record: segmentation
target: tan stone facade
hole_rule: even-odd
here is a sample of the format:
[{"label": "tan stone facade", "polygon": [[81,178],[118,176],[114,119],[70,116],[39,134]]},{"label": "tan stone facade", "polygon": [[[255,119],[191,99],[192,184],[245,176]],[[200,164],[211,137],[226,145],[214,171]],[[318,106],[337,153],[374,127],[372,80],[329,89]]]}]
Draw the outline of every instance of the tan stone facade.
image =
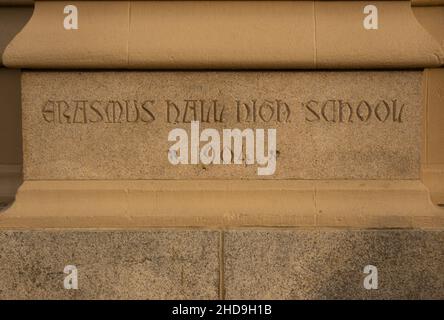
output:
[{"label": "tan stone facade", "polygon": [[365,3],[357,1],[202,1],[182,1],[179,6],[175,1],[103,1],[95,2],[85,1],[73,2],[84,15],[83,24],[76,32],[66,32],[59,20],[65,3],[58,1],[38,1],[32,18],[24,31],[16,37],[4,54],[5,62],[12,67],[41,68],[69,68],[192,69],[255,68],[284,69],[291,68],[318,69],[436,67],[443,64],[444,55],[442,47],[416,20],[409,1],[386,1],[376,2],[385,26],[377,32],[369,32],[362,27],[363,19],[362,8]]},{"label": "tan stone facade", "polygon": [[[0,1],[0,22],[6,26],[0,33],[0,50],[4,50],[0,75],[1,114],[0,123],[0,201],[10,206],[0,214],[0,290],[0,298],[93,298],[205,299],[444,298],[444,127],[444,4],[441,0],[407,1],[223,1],[37,1],[31,18],[19,33],[32,11],[31,1]],[[57,286],[67,262],[81,265],[83,290],[72,292]],[[367,291],[362,287],[362,267],[374,263],[386,278],[381,290]],[[78,9],[78,28],[66,29],[64,9],[68,4]],[[365,6],[377,8],[377,20],[368,21]],[[109,286],[104,278],[117,275],[121,281]],[[79,243],[70,260],[65,247]],[[113,266],[103,277],[98,270],[105,264]],[[152,284],[149,288],[139,284],[149,278]],[[39,250],[34,243],[43,243],[48,250]],[[23,159],[23,182],[15,195],[20,182]]]}]

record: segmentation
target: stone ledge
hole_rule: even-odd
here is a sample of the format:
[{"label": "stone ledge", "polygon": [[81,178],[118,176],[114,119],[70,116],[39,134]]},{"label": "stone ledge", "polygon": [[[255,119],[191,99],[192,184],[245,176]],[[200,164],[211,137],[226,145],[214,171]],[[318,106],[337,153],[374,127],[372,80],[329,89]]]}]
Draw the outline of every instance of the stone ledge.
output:
[{"label": "stone ledge", "polygon": [[37,1],[33,16],[27,26],[11,43],[4,54],[5,65],[16,68],[34,68],[165,69],[178,69],[271,68],[275,69],[358,68],[417,68],[442,66],[444,59],[443,49],[438,43],[415,19],[409,1],[376,1],[380,14],[379,18],[385,26],[376,32],[364,30],[362,23],[364,2],[350,1],[331,1],[257,2],[219,1],[213,2],[123,1],[101,2],[85,1],[73,2],[82,13],[80,30],[67,32],[62,25],[63,2],[53,1]]},{"label": "stone ledge", "polygon": [[444,228],[444,209],[432,204],[428,190],[420,181],[414,180],[395,181],[361,180],[352,181],[292,180],[273,180],[239,181],[215,180],[175,181],[161,180],[141,181],[25,181],[20,188],[13,206],[0,215],[0,228],[5,229],[54,228],[84,228],[107,227],[130,228],[153,227],[186,227],[289,226],[334,227],[383,228]]}]

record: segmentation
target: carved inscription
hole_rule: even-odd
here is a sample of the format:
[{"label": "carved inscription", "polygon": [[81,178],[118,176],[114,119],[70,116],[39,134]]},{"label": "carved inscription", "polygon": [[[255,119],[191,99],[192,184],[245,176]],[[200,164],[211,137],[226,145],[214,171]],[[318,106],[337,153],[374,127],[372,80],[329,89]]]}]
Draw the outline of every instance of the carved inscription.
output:
[{"label": "carved inscription", "polygon": [[[238,123],[292,123],[292,118],[299,119],[307,123],[325,122],[331,124],[350,124],[370,122],[374,121],[382,123],[402,123],[407,106],[397,99],[385,99],[374,101],[363,100],[353,101],[344,99],[314,100],[291,103],[283,99],[255,99],[245,100],[235,99],[229,103],[220,101],[216,99],[186,99],[177,101],[148,99],[140,100],[132,99],[110,100],[86,100],[80,99],[68,100],[47,100],[42,107],[42,117],[45,122],[57,124],[84,124],[107,123],[121,124],[135,123],[148,124],[161,118],[167,123],[171,124],[190,123],[195,120],[204,123],[226,123],[228,118]],[[297,116],[302,111],[302,117]]]},{"label": "carved inscription", "polygon": [[236,100],[237,122],[265,122],[265,123],[273,121],[280,123],[283,122],[288,122],[290,117],[290,108],[287,102],[277,99],[273,100],[265,100],[263,101],[253,100],[246,102]]},{"label": "carved inscription", "polygon": [[166,100],[167,118],[167,123],[191,123],[191,121],[199,121],[203,123],[210,123],[225,122],[223,117],[225,109],[224,105],[220,104],[217,100],[185,100],[182,102],[174,102],[170,100]]},{"label": "carved inscription", "polygon": [[154,101],[150,100],[139,101],[137,100],[111,100],[107,101],[99,100],[75,100],[69,101],[63,100],[57,101],[53,100],[49,100],[42,106],[42,114],[44,121],[49,123],[68,124],[106,123],[135,123],[140,122],[145,123],[149,123],[155,120],[152,108]]},{"label": "carved inscription", "polygon": [[309,122],[323,121],[335,123],[340,123],[365,122],[369,121],[373,118],[380,122],[392,121],[402,123],[402,116],[405,106],[404,104],[401,104],[395,99],[389,101],[381,100],[374,103],[371,103],[365,100],[362,100],[356,103],[353,103],[342,100],[331,100],[321,101],[311,100],[303,104],[306,112],[305,120]]}]

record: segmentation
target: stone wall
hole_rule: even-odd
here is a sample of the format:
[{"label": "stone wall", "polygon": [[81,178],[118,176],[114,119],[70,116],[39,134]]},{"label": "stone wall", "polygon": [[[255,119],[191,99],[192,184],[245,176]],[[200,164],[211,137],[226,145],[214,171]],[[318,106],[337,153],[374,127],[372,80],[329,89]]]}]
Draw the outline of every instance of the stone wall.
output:
[{"label": "stone wall", "polygon": [[[370,30],[363,25],[365,1],[74,1],[79,23],[78,28],[66,29],[66,2],[55,0],[33,1],[0,0],[0,210],[0,249],[0,299],[444,299],[444,11],[443,0],[377,1],[379,28]],[[378,274],[377,288],[365,285],[369,268]],[[78,290],[66,286],[66,278],[76,270]],[[240,147],[236,149],[235,134],[239,134]]]}]

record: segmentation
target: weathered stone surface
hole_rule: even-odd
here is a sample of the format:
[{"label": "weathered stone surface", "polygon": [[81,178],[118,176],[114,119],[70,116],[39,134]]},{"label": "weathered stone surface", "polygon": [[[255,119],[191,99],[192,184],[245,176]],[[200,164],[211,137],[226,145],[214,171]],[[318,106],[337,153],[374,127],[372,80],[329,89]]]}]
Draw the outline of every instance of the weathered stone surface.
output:
[{"label": "weathered stone surface", "polygon": [[[225,270],[224,274],[225,294],[226,299],[385,299],[444,299],[444,231],[392,230],[303,230],[299,229],[287,230],[233,230],[224,234]],[[375,265],[378,269],[379,290],[366,290],[363,286],[364,275],[363,270],[366,265]]]},{"label": "weathered stone surface", "polygon": [[[219,294],[219,231],[169,230],[127,231],[43,231],[1,231],[0,236],[0,299],[159,299],[216,299]],[[67,276],[63,271],[66,265],[75,265],[78,270],[78,290],[64,290],[63,280]]]},{"label": "weathered stone surface", "polygon": [[[214,299],[218,298],[237,299],[345,299],[444,299],[444,230],[408,230],[284,229],[259,229],[251,228],[225,231],[170,229],[120,230],[72,230],[0,231],[0,299],[178,299]],[[379,290],[367,290],[363,288],[364,275],[363,270],[365,265],[375,265],[378,269]],[[78,268],[79,290],[67,290],[63,288],[63,281],[66,275],[62,271],[66,265],[74,265]],[[220,260],[220,251],[224,258]]]},{"label": "weathered stone surface", "polygon": [[[297,179],[419,179],[422,114],[421,103],[421,72],[407,72],[138,72],[28,72],[23,75],[23,119],[25,180],[80,179],[252,179],[258,178]],[[190,132],[190,120],[205,120],[210,109],[209,123],[200,123],[201,128],[230,129],[260,128],[277,130],[277,167],[273,176],[257,176],[258,164],[218,165],[172,165],[168,160],[168,149],[175,142],[168,142],[168,133],[175,128],[183,128]],[[252,111],[256,102],[256,121],[246,115],[246,103]],[[223,109],[222,122],[214,122],[214,109],[218,121]],[[204,118],[201,114],[201,102],[204,106]]]}]

